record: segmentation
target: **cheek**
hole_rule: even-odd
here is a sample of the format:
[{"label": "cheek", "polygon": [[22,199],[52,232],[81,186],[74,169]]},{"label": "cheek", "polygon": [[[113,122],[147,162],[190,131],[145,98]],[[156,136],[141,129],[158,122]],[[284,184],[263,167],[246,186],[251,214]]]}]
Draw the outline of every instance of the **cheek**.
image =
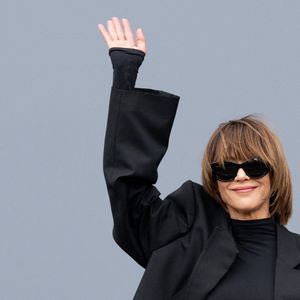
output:
[{"label": "cheek", "polygon": [[259,182],[260,183],[263,190],[263,193],[267,195],[269,195],[271,191],[271,186],[269,174],[262,180],[257,182]]},{"label": "cheek", "polygon": [[218,182],[218,191],[223,201],[227,201],[225,200],[228,198],[227,194],[228,196],[228,191],[227,184],[223,182]]},{"label": "cheek", "polygon": [[270,196],[271,192],[271,189],[270,184],[266,184],[268,185],[264,185],[263,188],[263,192],[265,197]]}]

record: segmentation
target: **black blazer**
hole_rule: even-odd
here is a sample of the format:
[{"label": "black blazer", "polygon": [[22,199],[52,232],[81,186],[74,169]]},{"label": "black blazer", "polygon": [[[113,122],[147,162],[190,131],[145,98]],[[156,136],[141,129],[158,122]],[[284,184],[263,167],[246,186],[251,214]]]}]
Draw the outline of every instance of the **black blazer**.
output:
[{"label": "black blazer", "polygon": [[[163,200],[159,198],[160,193],[153,184],[157,182],[157,168],[167,149],[170,134],[177,108],[179,97],[162,91],[149,89],[120,90],[112,88],[111,92],[104,152],[104,172],[111,204],[114,223],[113,237],[117,244],[139,264],[146,269],[134,297],[135,300],[203,300],[226,273],[239,252],[230,228],[230,217],[220,205],[206,193],[201,185],[188,180]],[[277,234],[277,252],[274,295],[276,300],[300,300],[300,235],[291,232],[284,226],[276,222]]]}]

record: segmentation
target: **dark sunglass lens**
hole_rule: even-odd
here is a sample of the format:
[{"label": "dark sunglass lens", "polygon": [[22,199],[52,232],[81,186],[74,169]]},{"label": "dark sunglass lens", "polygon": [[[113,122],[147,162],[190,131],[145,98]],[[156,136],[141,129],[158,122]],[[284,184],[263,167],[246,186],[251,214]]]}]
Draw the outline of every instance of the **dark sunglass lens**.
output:
[{"label": "dark sunglass lens", "polygon": [[215,170],[216,178],[221,181],[229,181],[233,180],[236,176],[237,172],[237,169],[235,165],[229,162],[225,162],[224,164],[224,168],[221,166],[216,166]]},{"label": "dark sunglass lens", "polygon": [[267,174],[269,170],[268,168],[263,162],[259,161],[252,161],[254,162],[250,162],[244,165],[244,169],[248,176],[252,177],[253,178],[258,178],[262,177]]}]

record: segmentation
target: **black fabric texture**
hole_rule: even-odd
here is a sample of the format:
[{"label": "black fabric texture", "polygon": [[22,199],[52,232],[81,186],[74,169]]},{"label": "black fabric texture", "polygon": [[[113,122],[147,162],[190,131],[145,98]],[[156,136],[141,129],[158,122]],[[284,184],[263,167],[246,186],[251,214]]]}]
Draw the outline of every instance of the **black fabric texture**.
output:
[{"label": "black fabric texture", "polygon": [[[124,295],[124,299],[145,300],[206,300],[209,295],[215,299],[241,299],[266,300],[271,299],[271,290],[273,285],[274,300],[293,299],[300,299],[300,235],[291,232],[275,218],[276,235],[277,245],[274,246],[274,230],[272,223],[268,224],[245,223],[230,219],[229,215],[205,190],[201,184],[188,180],[174,191],[162,197],[156,185],[158,178],[158,167],[168,148],[169,140],[179,101],[179,96],[159,90],[140,88],[125,90],[112,87],[108,115],[103,157],[103,169],[110,201],[113,220],[113,237],[117,244],[141,266],[146,269],[142,277],[134,296]],[[234,279],[242,287],[233,288],[225,295],[226,289],[234,286]],[[274,265],[274,249],[276,249],[276,260]],[[222,295],[217,298],[219,290]],[[205,113],[205,102],[202,109]],[[249,240],[245,238],[248,233]],[[235,295],[231,298],[233,290]]]},{"label": "black fabric texture", "polygon": [[259,299],[270,300],[274,299],[274,280],[276,252],[276,228],[274,218],[266,218],[255,220],[239,220],[231,219],[232,231],[239,250],[239,254],[227,274],[223,277],[219,283],[211,293],[207,299],[210,300],[248,300]]},{"label": "black fabric texture", "polygon": [[130,90],[134,88],[139,68],[144,60],[145,54],[144,52],[140,50],[127,48],[117,47],[113,47],[109,49],[109,53],[111,60],[114,72],[113,73],[113,87],[120,89],[126,90]]}]

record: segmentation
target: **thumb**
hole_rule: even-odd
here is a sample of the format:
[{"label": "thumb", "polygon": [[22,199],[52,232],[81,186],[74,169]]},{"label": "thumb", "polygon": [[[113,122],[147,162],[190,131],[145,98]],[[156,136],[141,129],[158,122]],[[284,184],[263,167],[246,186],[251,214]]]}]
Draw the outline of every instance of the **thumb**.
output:
[{"label": "thumb", "polygon": [[136,44],[139,49],[146,53],[146,44],[145,37],[141,28],[138,28],[136,31]]}]

